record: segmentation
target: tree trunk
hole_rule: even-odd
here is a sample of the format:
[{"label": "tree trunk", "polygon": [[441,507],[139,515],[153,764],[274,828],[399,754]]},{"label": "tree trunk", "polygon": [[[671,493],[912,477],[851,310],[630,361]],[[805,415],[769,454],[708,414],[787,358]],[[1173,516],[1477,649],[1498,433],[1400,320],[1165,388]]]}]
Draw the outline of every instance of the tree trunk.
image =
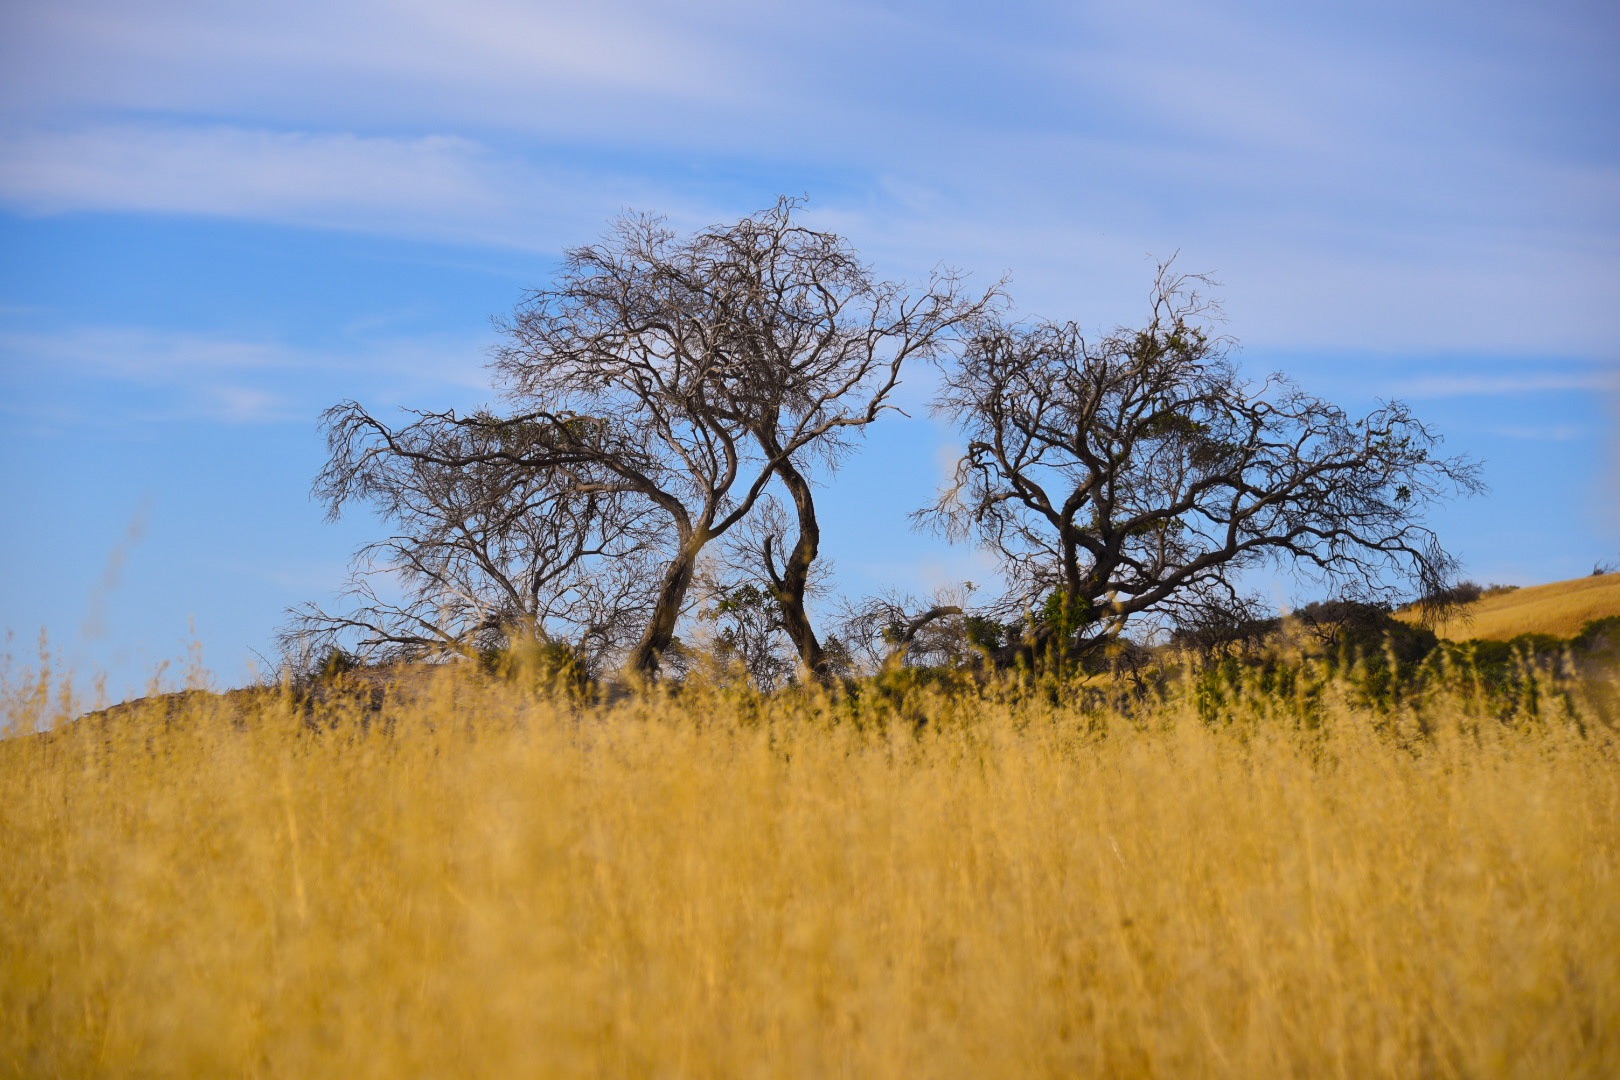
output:
[{"label": "tree trunk", "polygon": [[783,459],[775,469],[792,497],[797,511],[798,537],[779,578],[774,583],[784,628],[795,646],[804,673],[819,682],[826,683],[832,679],[825,656],[807,614],[806,595],[811,571],[819,550],[820,533],[810,484],[793,466],[790,460]]},{"label": "tree trunk", "polygon": [[673,642],[678,619],[694,575],[697,559],[707,538],[695,535],[685,540],[666,569],[652,615],[627,664],[628,670],[645,679],[657,677],[663,655]]}]

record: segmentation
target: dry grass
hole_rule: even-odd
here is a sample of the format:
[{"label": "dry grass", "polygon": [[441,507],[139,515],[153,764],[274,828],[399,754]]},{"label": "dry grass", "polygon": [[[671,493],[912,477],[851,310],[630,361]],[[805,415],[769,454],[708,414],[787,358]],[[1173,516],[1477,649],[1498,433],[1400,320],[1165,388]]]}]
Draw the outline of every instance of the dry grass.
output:
[{"label": "dry grass", "polygon": [[[1456,640],[1475,639],[1506,641],[1524,633],[1540,633],[1562,638],[1574,637],[1589,621],[1620,614],[1620,572],[1528,587],[1486,597],[1469,605],[1463,617],[1437,628],[1440,637]],[[1401,617],[1412,618],[1417,616],[1404,613]]]},{"label": "dry grass", "polygon": [[[1252,699],[1225,725],[1204,724],[1185,700],[1126,717],[1057,705],[915,691],[900,703],[695,693],[582,714],[506,687],[444,681],[397,709],[392,733],[360,734],[352,720],[312,737],[285,698],[184,700],[168,718],[127,716],[0,744],[0,1070],[16,1075],[922,1077],[1055,1076],[1612,1076],[1620,1073],[1620,755],[1611,728],[1557,714],[1505,725],[1462,698],[1386,715],[1330,699],[1319,728],[1301,728],[1288,701]],[[44,704],[14,692],[12,710],[26,720]]]}]

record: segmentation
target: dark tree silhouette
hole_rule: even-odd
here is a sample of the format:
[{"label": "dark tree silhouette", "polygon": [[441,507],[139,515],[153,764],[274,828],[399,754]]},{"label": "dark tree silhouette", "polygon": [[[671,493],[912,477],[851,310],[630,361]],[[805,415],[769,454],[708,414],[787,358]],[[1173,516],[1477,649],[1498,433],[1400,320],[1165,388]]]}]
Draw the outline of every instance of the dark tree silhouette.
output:
[{"label": "dark tree silhouette", "polygon": [[781,623],[806,671],[821,679],[830,674],[805,604],[822,538],[812,487],[815,469],[834,467],[853,434],[881,416],[908,360],[936,358],[995,303],[998,293],[969,297],[955,272],[939,272],[918,293],[875,277],[842,238],[796,224],[797,201],[784,199],[769,211],[681,240],[653,219],[622,220],[609,242],[573,251],[559,287],[534,293],[507,325],[509,340],[497,362],[519,399],[562,403],[640,431],[670,486],[645,492],[669,512],[677,534],[662,597],[634,663],[649,672],[669,641],[700,551],[742,519],[772,477],[782,482],[794,507],[794,535],[767,535],[760,547],[759,581],[780,607]]},{"label": "dark tree silhouette", "polygon": [[[771,210],[682,239],[653,217],[623,218],[603,242],[571,250],[553,286],[532,292],[503,326],[506,338],[494,364],[512,411],[504,416],[427,413],[397,432],[351,401],[326,415],[333,457],[317,488],[334,510],[352,499],[381,497],[385,512],[399,503],[387,488],[412,485],[418,473],[449,477],[491,469],[513,485],[531,485],[586,513],[584,549],[600,557],[658,556],[649,597],[631,606],[646,613],[625,667],[650,677],[672,644],[704,548],[746,520],[774,479],[793,501],[796,536],[770,535],[761,544],[758,587],[768,590],[804,669],[819,678],[830,672],[805,606],[821,542],[812,486],[816,470],[834,466],[855,432],[880,417],[909,360],[937,357],[997,299],[997,291],[972,299],[955,273],[939,272],[918,293],[875,278],[840,237],[795,224],[796,201],[782,200]],[[496,486],[469,481],[455,503],[470,520],[500,519],[508,496]],[[400,554],[414,554],[422,533],[407,531]],[[628,531],[627,551],[607,550],[621,535]]]},{"label": "dark tree silhouette", "polygon": [[1256,386],[1242,380],[1228,357],[1228,342],[1211,331],[1215,310],[1196,292],[1205,279],[1177,275],[1165,264],[1156,278],[1147,325],[1088,340],[1073,323],[985,324],[946,377],[935,407],[958,422],[968,442],[953,483],[921,517],[955,539],[975,538],[999,557],[1012,587],[993,614],[1023,621],[1022,640],[1007,653],[1075,658],[1118,636],[1133,619],[1194,624],[1213,613],[1242,608],[1238,572],[1265,562],[1279,563],[1367,601],[1436,593],[1448,585],[1457,565],[1424,522],[1424,513],[1443,498],[1479,490],[1478,466],[1465,458],[1436,456],[1440,437],[1396,401],[1357,419],[1274,375]]}]

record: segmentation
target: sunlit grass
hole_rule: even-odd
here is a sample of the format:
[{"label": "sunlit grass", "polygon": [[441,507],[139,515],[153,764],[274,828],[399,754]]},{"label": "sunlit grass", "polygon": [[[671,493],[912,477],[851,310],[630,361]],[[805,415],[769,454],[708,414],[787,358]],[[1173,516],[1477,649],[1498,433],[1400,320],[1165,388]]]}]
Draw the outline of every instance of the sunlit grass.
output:
[{"label": "sunlit grass", "polygon": [[[1545,634],[1560,638],[1572,638],[1590,621],[1620,614],[1620,573],[1609,573],[1492,594],[1468,605],[1462,616],[1436,628],[1440,636],[1456,640],[1473,639],[1506,641],[1525,633]],[[1401,617],[1416,620],[1416,613],[1403,613]]]},{"label": "sunlit grass", "polygon": [[1330,694],[1315,728],[1289,722],[1286,702],[1252,700],[1212,725],[1177,698],[1124,716],[1034,694],[1020,699],[926,690],[851,700],[701,691],[579,711],[503,684],[445,679],[390,707],[388,729],[328,706],[317,736],[287,695],[185,699],[173,712],[73,723],[0,746],[0,1070],[18,1075],[469,1076],[1599,1076],[1620,1074],[1620,757],[1612,729],[1547,697],[1540,717],[1486,718],[1484,704],[1437,698],[1378,715]]}]

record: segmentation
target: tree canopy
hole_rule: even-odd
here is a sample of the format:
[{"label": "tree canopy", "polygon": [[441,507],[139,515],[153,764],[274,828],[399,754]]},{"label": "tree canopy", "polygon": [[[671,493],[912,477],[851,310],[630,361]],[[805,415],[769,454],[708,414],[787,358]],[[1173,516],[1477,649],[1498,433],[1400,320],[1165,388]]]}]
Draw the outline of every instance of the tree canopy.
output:
[{"label": "tree canopy", "polygon": [[[602,242],[571,250],[554,284],[530,293],[507,321],[493,369],[510,411],[462,417],[450,412],[423,413],[397,430],[354,401],[339,404],[325,416],[331,459],[316,488],[334,514],[351,501],[369,502],[404,529],[390,548],[419,594],[412,605],[379,606],[363,588],[364,618],[305,611],[303,628],[335,632],[359,626],[373,641],[455,650],[488,619],[443,618],[429,631],[414,627],[437,602],[460,611],[459,582],[414,570],[442,540],[434,516],[417,512],[423,489],[443,481],[465,521],[520,527],[510,516],[526,499],[530,515],[555,515],[543,528],[569,532],[558,544],[582,571],[608,558],[638,563],[619,597],[640,627],[622,666],[647,677],[656,673],[673,646],[704,551],[753,515],[773,483],[784,489],[795,510],[791,541],[781,529],[761,535],[753,576],[778,607],[779,622],[807,673],[824,679],[830,672],[805,604],[821,543],[811,479],[847,453],[852,435],[881,417],[907,363],[941,357],[996,304],[996,288],[974,297],[956,273],[941,270],[917,290],[875,276],[840,237],[796,223],[797,202],[784,199],[766,212],[682,238],[650,216],[622,218]],[[598,620],[529,604],[498,632],[551,635]],[[477,527],[457,534],[458,551],[476,566],[502,562],[503,533]]]},{"label": "tree canopy", "polygon": [[[373,656],[450,656],[532,640],[569,647],[594,671],[649,677],[682,665],[681,628],[703,626],[762,683],[833,678],[861,662],[1073,660],[1141,625],[1195,625],[1254,610],[1241,575],[1258,564],[1284,565],[1363,601],[1443,594],[1456,568],[1424,517],[1440,500],[1479,489],[1477,464],[1437,453],[1440,437],[1395,401],[1357,418],[1274,375],[1256,384],[1241,378],[1198,279],[1160,267],[1144,324],[1090,338],[1074,322],[1010,321],[1000,283],[976,293],[957,272],[940,270],[918,288],[879,278],[841,237],[801,225],[796,201],[683,237],[651,216],[621,218],[601,242],[571,250],[551,285],[531,291],[505,321],[492,370],[502,405],[470,414],[422,410],[393,425],[351,400],[324,414],[330,457],[315,488],[333,516],[355,503],[371,506],[394,532],[359,552],[346,610],[301,609],[288,637],[346,642]],[[916,517],[954,540],[976,542],[996,556],[1007,586],[912,602],[895,594],[847,604],[842,640],[823,639],[807,604],[824,571],[815,491],[885,412],[907,366],[927,360],[940,371],[935,410],[955,423],[966,444],[951,484]]]},{"label": "tree canopy", "polygon": [[1134,621],[1191,622],[1253,607],[1241,592],[1241,572],[1267,562],[1312,575],[1325,587],[1371,600],[1433,594],[1452,578],[1457,565],[1424,521],[1425,512],[1447,497],[1479,490],[1478,466],[1467,458],[1438,456],[1439,436],[1397,401],[1358,417],[1299,389],[1280,373],[1253,384],[1243,379],[1229,357],[1229,343],[1211,327],[1213,309],[1198,291],[1205,279],[1178,275],[1166,264],[1156,277],[1146,323],[1090,339],[1075,323],[1043,321],[1019,325],[986,319],[946,377],[934,407],[957,423],[968,443],[951,484],[919,518],[956,539],[974,539],[997,556],[1011,587],[992,607],[1013,623],[1021,646],[1073,656],[1117,637]]}]

